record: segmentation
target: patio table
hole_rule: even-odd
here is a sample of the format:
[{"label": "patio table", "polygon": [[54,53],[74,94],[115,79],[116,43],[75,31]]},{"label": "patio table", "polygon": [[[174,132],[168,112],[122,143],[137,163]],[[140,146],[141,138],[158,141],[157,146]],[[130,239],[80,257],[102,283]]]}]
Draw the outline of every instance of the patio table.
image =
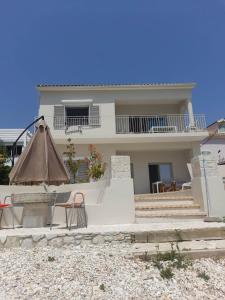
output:
[{"label": "patio table", "polygon": [[23,206],[23,214],[22,223],[23,227],[27,228],[44,227],[47,225],[48,215],[49,210],[48,209],[49,205],[53,205],[54,202],[57,194],[55,193],[29,193],[25,194],[14,194],[10,197],[12,197],[12,201],[13,207],[18,206]]}]

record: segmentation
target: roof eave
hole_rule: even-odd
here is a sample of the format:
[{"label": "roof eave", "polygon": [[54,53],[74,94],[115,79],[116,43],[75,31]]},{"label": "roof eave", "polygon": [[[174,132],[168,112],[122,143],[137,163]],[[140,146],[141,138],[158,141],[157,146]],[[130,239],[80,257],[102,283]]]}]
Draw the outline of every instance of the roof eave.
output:
[{"label": "roof eave", "polygon": [[179,89],[193,89],[196,85],[196,83],[181,83],[177,84],[148,84],[126,85],[95,85],[97,86],[91,85],[82,85],[78,86],[72,85],[37,85],[36,87],[38,91],[89,91],[93,91],[120,90],[158,90]]}]

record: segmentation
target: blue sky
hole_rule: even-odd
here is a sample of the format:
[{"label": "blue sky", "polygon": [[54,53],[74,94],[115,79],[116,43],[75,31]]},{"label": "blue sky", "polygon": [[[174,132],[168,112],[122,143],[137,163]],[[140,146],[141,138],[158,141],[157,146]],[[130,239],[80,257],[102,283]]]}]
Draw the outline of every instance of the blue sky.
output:
[{"label": "blue sky", "polygon": [[195,113],[206,113],[208,123],[225,116],[225,0],[91,0],[0,0],[0,128],[25,127],[37,113],[38,97],[35,87],[37,83],[110,83],[175,82],[197,82],[197,87],[193,93],[193,101]]}]

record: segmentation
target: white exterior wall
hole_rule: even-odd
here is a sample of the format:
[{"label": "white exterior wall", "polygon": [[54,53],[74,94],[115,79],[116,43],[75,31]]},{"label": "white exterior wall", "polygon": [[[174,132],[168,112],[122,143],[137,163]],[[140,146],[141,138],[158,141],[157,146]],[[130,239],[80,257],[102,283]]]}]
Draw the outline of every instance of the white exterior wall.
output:
[{"label": "white exterior wall", "polygon": [[[130,177],[130,161],[129,157],[124,157],[112,156],[110,166],[111,164],[110,173],[110,179],[91,183],[73,184],[66,184],[59,186],[50,186],[49,191],[63,192],[80,191],[85,194],[85,204],[87,215],[88,225],[126,224],[135,223],[134,195],[133,188],[133,181]],[[7,195],[11,195],[11,193],[34,193],[45,192],[45,191],[43,186],[17,186],[0,186],[0,197],[3,198]],[[54,223],[65,223],[65,213],[64,209],[56,208],[54,219]],[[23,216],[23,207],[15,207],[14,211],[15,213],[15,224],[21,224]],[[3,225],[12,225],[12,217],[9,209],[5,209],[3,217]]]},{"label": "white exterior wall", "polygon": [[117,152],[117,154],[122,155],[129,155],[132,163],[133,163],[134,175],[134,188],[135,194],[149,193],[150,191],[149,169],[148,166],[149,164],[160,163],[171,163],[172,167],[172,172],[173,178],[179,181],[190,181],[190,178],[187,167],[187,162],[189,162],[188,157],[188,151],[166,151],[160,150],[162,151],[151,151],[147,152],[143,151],[137,152],[127,152],[125,153],[121,152]]},{"label": "white exterior wall", "polygon": [[[110,172],[111,155],[112,156],[116,154],[116,147],[113,145],[109,145],[105,144],[107,145],[96,145],[96,149],[102,156],[102,160],[106,163],[106,167],[105,178],[109,178],[110,176],[109,172]],[[75,144],[76,158],[78,159],[82,159],[87,157],[89,153],[88,150],[88,145],[79,145]],[[66,151],[66,145],[57,145],[57,148],[63,157],[65,157],[66,156],[62,154]]]},{"label": "white exterior wall", "polygon": [[[225,135],[224,137],[220,136],[219,138],[215,137],[212,138],[208,140],[205,144],[201,145],[201,151],[209,151],[213,156],[216,160],[218,162],[222,161],[225,162]],[[221,177],[225,178],[225,164],[218,166],[218,170]],[[220,153],[217,152],[220,151]]]},{"label": "white exterior wall", "polygon": [[[85,138],[91,137],[92,138],[106,135],[106,131],[109,135],[113,135],[115,132],[115,105],[114,101],[108,102],[106,98],[106,102],[101,102],[101,99],[96,99],[93,103],[99,105],[100,120],[101,126],[97,128],[91,128],[84,130],[83,129],[82,136]],[[39,112],[39,116],[44,115],[46,121],[51,130],[52,135],[55,137],[64,137],[62,138],[74,136],[73,137],[77,136],[81,137],[81,134],[73,132],[72,134],[69,133],[66,135],[64,130],[55,130],[53,125],[54,111],[54,105],[58,105],[63,104],[60,100],[67,99],[74,99],[76,96],[76,99],[80,100],[79,95],[66,95],[62,94],[61,96],[57,94],[51,95],[44,95],[41,99],[41,103],[44,102],[44,105],[40,104]],[[90,96],[88,94],[85,98]],[[72,104],[67,106],[73,106]]]},{"label": "white exterior wall", "polygon": [[157,104],[148,105],[144,104],[140,105],[134,105],[136,104],[130,105],[121,105],[117,104],[115,108],[116,115],[136,115],[134,116],[143,115],[151,115],[170,114],[180,114],[180,105],[178,104],[169,104],[171,105],[166,104],[156,105]]},{"label": "white exterior wall", "polygon": [[[219,163],[219,160],[224,158],[225,161],[225,137],[223,138],[219,138],[217,139],[216,137],[208,140],[205,144],[201,145],[201,151],[207,151],[211,152],[211,153],[215,158]],[[220,153],[217,152],[220,151]]]},{"label": "white exterior wall", "polygon": [[[187,110],[187,100],[191,98],[191,89],[169,89],[164,88],[152,89],[148,89],[142,88],[134,90],[130,89],[100,90],[90,90],[85,90],[81,91],[77,90],[41,91],[40,96],[39,116],[44,115],[47,123],[50,127],[53,137],[57,143],[64,143],[66,138],[79,139],[79,143],[102,143],[104,138],[109,142],[123,142],[129,139],[134,139],[138,136],[144,138],[142,134],[131,135],[127,134],[116,134],[115,121],[116,114],[123,114],[127,115],[132,114],[144,115],[173,114],[181,114]],[[82,128],[82,132],[75,132],[65,133],[65,130],[55,130],[53,126],[54,110],[54,105],[66,105],[70,106],[75,105],[81,105],[82,98],[84,100],[90,99],[94,105],[98,105],[100,109],[100,121],[101,125],[97,128]],[[203,132],[182,132],[180,133],[162,133],[154,134],[155,138],[163,139],[165,136],[175,138],[178,142],[181,137],[190,140],[200,140],[208,135]],[[67,100],[74,102],[69,104],[61,102]],[[153,138],[153,134],[148,134],[149,138]]]},{"label": "white exterior wall", "polygon": [[225,215],[225,195],[224,184],[221,177],[219,173],[217,162],[212,155],[200,155],[193,158],[192,161],[193,178],[192,183],[192,191],[195,201],[199,203],[202,210],[206,211],[209,217],[219,217],[223,218]]},{"label": "white exterior wall", "polygon": [[[147,144],[107,144],[109,145],[97,144],[96,147],[97,151],[101,153],[103,160],[107,165],[106,172],[104,178],[110,178],[110,161],[112,155],[129,155],[134,168],[134,185],[135,193],[149,193],[150,189],[149,177],[148,168],[148,164],[153,163],[171,163],[173,171],[173,177],[178,181],[190,181],[190,178],[187,167],[187,163],[191,161],[193,150],[190,144],[183,145],[175,144],[157,144],[153,145]],[[76,152],[76,156],[79,160],[88,156],[88,145],[75,145]],[[66,150],[66,145],[57,145],[58,149],[62,155]]]},{"label": "white exterior wall", "polygon": [[[166,87],[148,88],[144,87],[133,89],[128,86],[127,88],[100,88],[98,89],[87,87],[64,88],[64,87],[54,90],[54,87],[48,91],[41,89],[40,96],[40,100],[39,115],[44,115],[47,122],[50,127],[54,139],[61,153],[65,151],[65,146],[69,137],[76,146],[76,154],[79,159],[88,156],[87,144],[92,144],[96,145],[98,151],[103,155],[103,159],[108,165],[105,177],[109,177],[110,156],[120,153],[130,155],[134,166],[134,174],[136,174],[134,181],[136,193],[149,193],[149,184],[148,163],[170,162],[173,166],[173,174],[175,179],[182,181],[188,181],[190,180],[186,164],[193,156],[199,154],[199,141],[207,136],[207,132],[189,131],[191,132],[145,133],[134,133],[117,134],[115,126],[115,115],[149,115],[172,114],[180,114],[187,113],[190,106],[191,98],[191,88],[172,88]],[[101,126],[97,128],[83,128],[81,132],[74,132],[66,133],[65,130],[54,130],[53,125],[54,109],[54,105],[66,105],[63,100],[72,100],[75,105],[80,105],[82,100],[91,100],[94,105],[99,105],[99,109]],[[68,104],[69,107],[74,104]]]}]

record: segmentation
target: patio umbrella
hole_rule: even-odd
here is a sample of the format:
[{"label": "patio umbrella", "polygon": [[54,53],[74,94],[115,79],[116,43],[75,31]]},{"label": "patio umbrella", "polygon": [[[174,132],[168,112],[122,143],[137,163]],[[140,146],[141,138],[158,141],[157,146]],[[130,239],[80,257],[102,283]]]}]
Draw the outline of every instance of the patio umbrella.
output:
[{"label": "patio umbrella", "polygon": [[22,153],[19,158],[15,165],[12,169],[9,175],[10,183],[25,185],[31,185],[44,183],[48,184],[53,184],[58,185],[69,181],[69,177],[65,168],[63,161],[60,156],[57,150],[49,129],[44,120],[42,120],[37,124],[37,129],[31,140]]}]

